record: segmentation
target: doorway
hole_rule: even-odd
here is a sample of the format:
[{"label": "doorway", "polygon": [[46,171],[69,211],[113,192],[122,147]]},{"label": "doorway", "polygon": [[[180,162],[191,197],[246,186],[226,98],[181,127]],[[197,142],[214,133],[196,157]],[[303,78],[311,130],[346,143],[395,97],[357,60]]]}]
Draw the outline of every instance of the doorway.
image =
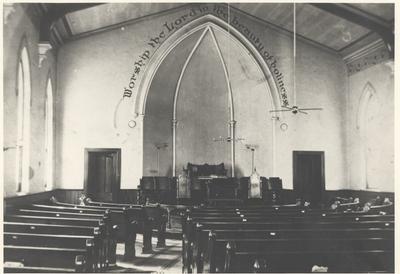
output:
[{"label": "doorway", "polygon": [[98,148],[85,148],[85,165],[84,188],[87,196],[96,201],[102,201],[117,202],[120,188],[120,176],[121,156],[120,158],[121,151],[120,149]]},{"label": "doorway", "polygon": [[324,160],[324,151],[293,151],[293,178],[294,190],[297,198],[300,198],[304,201],[310,202],[312,207],[318,206],[321,204],[325,187]]}]

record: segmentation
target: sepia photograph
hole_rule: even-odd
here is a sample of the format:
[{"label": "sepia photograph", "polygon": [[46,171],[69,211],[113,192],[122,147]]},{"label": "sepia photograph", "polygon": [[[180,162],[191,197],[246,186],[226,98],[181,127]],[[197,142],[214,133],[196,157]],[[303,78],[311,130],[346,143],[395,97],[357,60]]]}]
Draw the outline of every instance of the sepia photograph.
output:
[{"label": "sepia photograph", "polygon": [[395,273],[395,3],[331,2],[108,2],[3,2],[3,272],[8,273],[214,273]]}]

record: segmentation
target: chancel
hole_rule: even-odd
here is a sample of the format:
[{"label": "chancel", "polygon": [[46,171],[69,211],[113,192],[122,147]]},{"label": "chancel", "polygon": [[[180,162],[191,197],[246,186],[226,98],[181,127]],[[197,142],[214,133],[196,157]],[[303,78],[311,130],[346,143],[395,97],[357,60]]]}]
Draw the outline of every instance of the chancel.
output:
[{"label": "chancel", "polygon": [[4,202],[3,235],[4,272],[41,272],[46,273],[89,272],[225,273],[394,272],[395,97],[394,92],[394,3],[166,3],[8,3],[3,3],[3,86],[4,132],[3,155]]}]

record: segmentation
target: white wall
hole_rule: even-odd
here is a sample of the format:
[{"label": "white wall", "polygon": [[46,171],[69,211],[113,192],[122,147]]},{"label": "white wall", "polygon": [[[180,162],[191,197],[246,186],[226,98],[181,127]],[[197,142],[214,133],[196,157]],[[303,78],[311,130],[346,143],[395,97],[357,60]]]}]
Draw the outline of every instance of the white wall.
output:
[{"label": "white wall", "polygon": [[[389,62],[376,65],[349,77],[348,110],[348,175],[351,189],[355,189],[381,191],[394,191],[394,76],[392,70],[393,62]],[[366,88],[372,93],[366,111],[363,116],[360,106],[363,100],[363,92],[366,92]],[[361,131],[366,130],[365,140]],[[367,169],[364,167],[367,163]]]},{"label": "white wall", "polygon": [[[189,6],[181,10],[164,14],[126,26],[122,29],[116,29],[69,42],[61,48],[58,55],[59,104],[58,108],[60,129],[58,140],[59,148],[59,186],[63,188],[81,188],[83,184],[83,151],[85,147],[122,148],[122,188],[135,188],[143,174],[142,135],[142,126],[140,117],[136,119],[138,126],[130,130],[126,125],[129,120],[134,117],[132,107],[135,99],[125,100],[117,111],[115,128],[114,121],[116,107],[121,99],[123,90],[129,83],[134,61],[149,47],[147,43],[149,39],[160,33],[166,21],[171,22],[190,11]],[[267,134],[265,153],[256,153],[257,169],[263,169],[262,176],[282,176],[284,188],[292,188],[292,150],[325,150],[326,189],[347,189],[345,139],[345,103],[347,90],[345,68],[342,59],[337,55],[299,41],[298,45],[297,76],[297,102],[300,107],[324,107],[322,112],[311,112],[307,115],[285,113],[273,128],[268,112],[271,107],[267,105],[268,99],[263,99],[266,104],[264,110],[247,112],[252,118],[238,125],[238,137],[245,136],[249,142],[260,140]],[[246,25],[262,40],[266,48],[277,59],[277,66],[284,75],[284,82],[290,97],[293,85],[292,66],[292,38],[243,15],[237,14],[237,20]],[[255,102],[262,93],[263,87],[258,85],[255,92],[247,90],[237,82],[237,98],[235,107],[245,113],[247,105]],[[248,151],[238,149],[237,162],[243,164],[243,175],[248,175],[250,156]],[[282,122],[288,123],[289,129],[283,133],[279,127]],[[275,147],[272,147],[272,136],[269,132],[276,130]],[[262,134],[256,129],[265,123]],[[271,154],[275,148],[275,163]],[[140,74],[136,83],[138,85],[143,74]],[[253,92],[254,97],[246,95]],[[211,11],[214,4],[209,4]]]},{"label": "white wall", "polygon": [[[136,188],[143,171],[152,168],[147,164],[154,162],[156,154],[147,153],[152,143],[172,139],[171,123],[172,111],[171,100],[158,95],[164,90],[174,90],[175,79],[165,83],[171,75],[177,76],[183,60],[172,60],[150,88],[149,100],[154,109],[144,118],[165,124],[155,124],[143,133],[143,116],[136,117],[134,105],[139,85],[143,79],[145,64],[137,78],[132,97],[121,100],[124,88],[128,87],[135,63],[145,51],[149,50],[149,56],[155,56],[159,45],[154,48],[147,43],[163,31],[165,35],[160,41],[164,42],[182,25],[203,15],[194,7],[194,13],[190,6],[170,12],[164,13],[118,28],[68,42],[58,50],[57,59],[52,57],[54,51],[49,51],[40,67],[38,50],[39,32],[39,21],[31,11],[21,5],[15,5],[10,14],[5,13],[4,40],[4,147],[14,147],[16,137],[16,72],[19,45],[25,35],[31,63],[32,88],[30,164],[31,168],[30,193],[44,191],[45,156],[44,139],[44,109],[46,80],[49,72],[57,89],[55,114],[56,148],[56,187],[71,189],[83,188],[84,164],[84,148],[122,148],[121,188]],[[231,64],[229,71],[235,78],[232,83],[238,137],[246,138],[245,143],[254,143],[261,146],[256,152],[256,166],[262,176],[282,176],[284,188],[292,189],[292,150],[325,150],[326,189],[330,190],[347,188],[352,189],[366,189],[366,176],[371,190],[394,191],[394,134],[394,81],[390,66],[379,64],[348,77],[342,59],[337,55],[299,41],[297,45],[297,104],[302,107],[324,107],[322,112],[311,112],[307,115],[285,113],[274,123],[269,115],[272,99],[268,97],[267,82],[246,51],[237,49],[224,35],[216,34],[225,55]],[[293,79],[292,38],[251,18],[232,11],[233,27],[239,28],[236,22],[246,25],[260,40],[268,51],[276,60],[289,96],[289,103],[293,103],[292,93]],[[360,131],[357,126],[360,98],[367,81],[375,89],[373,105],[367,116],[371,122],[368,127],[370,132],[380,132],[366,142],[373,152],[369,157],[369,173],[362,171],[362,147],[360,143]],[[6,197],[15,195],[15,150],[9,149],[4,152],[4,188]],[[250,153],[238,144],[236,149],[237,176],[248,176],[250,171]],[[193,14],[169,33],[164,24],[174,22],[184,14]],[[164,172],[170,175],[172,146],[168,146],[165,156]],[[214,13],[214,4],[208,4],[209,11],[223,19],[224,12]],[[150,136],[147,148],[143,148],[143,135]],[[288,124],[288,131],[282,131],[279,127],[283,123]],[[127,123],[132,120],[138,124],[131,129]],[[191,47],[187,46],[184,50],[187,54]]]},{"label": "white wall", "polygon": [[56,89],[55,72],[55,61],[53,50],[46,51],[41,63],[39,57],[39,19],[34,11],[32,6],[28,4],[8,4],[3,7],[4,11],[3,40],[3,91],[4,101],[3,105],[4,109],[4,146],[6,149],[3,154],[4,160],[4,196],[8,197],[16,195],[17,186],[16,181],[16,157],[17,125],[17,69],[20,51],[23,46],[26,46],[29,58],[31,85],[30,128],[30,133],[29,146],[24,148],[29,150],[30,155],[29,160],[30,177],[29,182],[29,193],[35,193],[44,191],[46,183],[45,173],[46,167],[45,134],[45,103],[46,87],[48,76],[52,77],[53,89]]},{"label": "white wall", "polygon": [[[59,115],[57,121],[60,126],[58,133],[58,183],[60,188],[77,189],[83,188],[84,172],[84,148],[121,148],[121,188],[126,189],[136,188],[142,175],[142,117],[136,120],[137,126],[131,129],[127,123],[136,117],[133,114],[133,100],[137,92],[136,86],[132,98],[126,98],[121,102],[124,88],[128,87],[134,68],[134,64],[145,51],[152,47],[148,45],[149,40],[160,33],[166,20],[180,16],[185,12],[175,11],[165,16],[158,16],[119,28],[90,36],[67,43],[58,50],[58,99],[59,103],[58,108]],[[136,83],[138,84],[143,73],[143,67]]]}]

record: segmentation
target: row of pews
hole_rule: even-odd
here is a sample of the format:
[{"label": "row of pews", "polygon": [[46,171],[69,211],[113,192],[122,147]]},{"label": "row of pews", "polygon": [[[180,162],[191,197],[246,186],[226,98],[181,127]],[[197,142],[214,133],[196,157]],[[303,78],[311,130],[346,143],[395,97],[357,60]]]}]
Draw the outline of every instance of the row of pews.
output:
[{"label": "row of pews", "polygon": [[202,272],[212,273],[219,272],[240,273],[259,272],[357,272],[394,272],[394,216],[392,211],[393,207],[379,207],[379,211],[361,212],[353,212],[345,209],[341,212],[297,206],[257,206],[259,207],[193,208],[182,215],[182,226],[183,230],[182,243],[183,273]]},{"label": "row of pews", "polygon": [[104,272],[116,264],[116,245],[120,242],[125,243],[124,260],[129,260],[135,258],[135,243],[137,233],[143,234],[143,253],[152,253],[152,237],[153,229],[157,230],[158,238],[157,247],[165,247],[166,211],[159,206],[122,204],[94,202],[86,199],[84,204],[72,204],[60,202],[53,198],[50,203],[41,203],[24,206],[7,208],[4,218],[4,272]]}]

